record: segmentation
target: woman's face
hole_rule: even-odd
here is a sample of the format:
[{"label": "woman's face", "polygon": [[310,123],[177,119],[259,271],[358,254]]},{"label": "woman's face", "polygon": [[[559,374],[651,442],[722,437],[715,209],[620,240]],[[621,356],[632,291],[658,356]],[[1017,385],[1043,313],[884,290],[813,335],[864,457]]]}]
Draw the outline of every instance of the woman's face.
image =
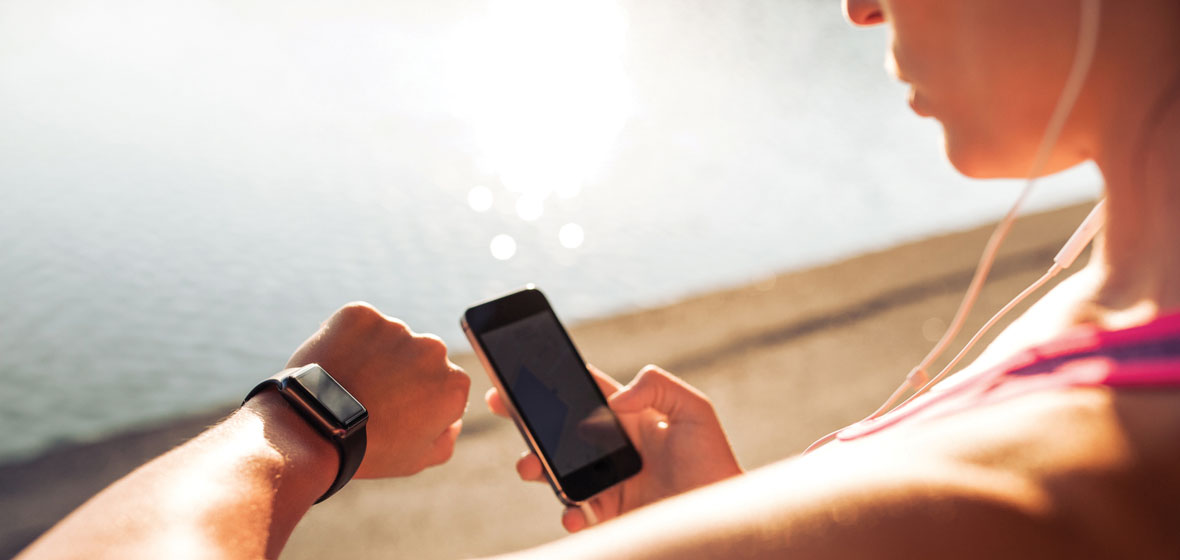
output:
[{"label": "woman's face", "polygon": [[[1074,57],[1081,0],[844,0],[844,10],[850,21],[858,25],[888,24],[892,33],[885,66],[900,79],[911,85],[910,102],[916,113],[937,119],[944,127],[948,159],[964,174],[975,177],[1023,177],[1029,172],[1037,148],[1062,89]],[[1076,117],[1060,140],[1046,172],[1067,168],[1085,158]]]}]

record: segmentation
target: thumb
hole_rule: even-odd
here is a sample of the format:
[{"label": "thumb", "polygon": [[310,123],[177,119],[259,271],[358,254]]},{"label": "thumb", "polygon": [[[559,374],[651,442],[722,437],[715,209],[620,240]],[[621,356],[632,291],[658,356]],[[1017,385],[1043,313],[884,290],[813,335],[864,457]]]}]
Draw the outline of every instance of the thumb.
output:
[{"label": "thumb", "polygon": [[639,412],[649,408],[671,417],[686,409],[697,409],[702,403],[707,404],[707,399],[703,394],[666,371],[654,365],[649,365],[642,369],[632,382],[609,398],[610,407],[618,413]]}]

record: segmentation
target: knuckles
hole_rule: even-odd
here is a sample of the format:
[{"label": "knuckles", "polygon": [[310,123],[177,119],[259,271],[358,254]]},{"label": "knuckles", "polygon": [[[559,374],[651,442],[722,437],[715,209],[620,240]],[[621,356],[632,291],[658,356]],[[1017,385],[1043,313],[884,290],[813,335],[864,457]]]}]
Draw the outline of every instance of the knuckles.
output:
[{"label": "knuckles", "polygon": [[367,302],[353,302],[345,305],[334,313],[331,323],[341,326],[346,329],[354,329],[362,331],[372,331],[389,336],[412,336],[413,332],[407,324],[384,314]]},{"label": "knuckles", "polygon": [[373,323],[383,318],[383,316],[377,309],[367,302],[359,301],[356,301],[346,304],[336,311],[335,317],[338,321],[350,324],[366,324]]},{"label": "knuckles", "polygon": [[358,331],[369,334],[376,343],[395,345],[400,342],[412,342],[413,353],[429,359],[446,359],[448,349],[444,341],[436,335],[428,333],[416,333],[403,321],[384,315],[369,303],[358,301],[343,305],[334,315],[330,323],[352,333]]},{"label": "knuckles", "polygon": [[419,334],[414,336],[416,344],[418,350],[429,358],[436,359],[434,358],[445,360],[447,355],[448,350],[446,344],[438,336],[431,334]]},{"label": "knuckles", "polygon": [[471,379],[467,373],[460,369],[454,367],[448,375],[448,382],[450,389],[462,395],[465,402],[470,391]]},{"label": "knuckles", "polygon": [[448,462],[453,457],[454,453],[455,441],[450,439],[440,445],[441,447],[434,458],[433,465],[439,465]]},{"label": "knuckles", "polygon": [[[370,304],[358,301],[343,305],[328,322],[342,336],[363,342],[364,345],[385,348],[380,353],[389,364],[410,376],[401,378],[426,391],[426,402],[433,402],[445,414],[454,412],[452,420],[460,418],[466,407],[471,381],[467,373],[447,360],[448,349],[444,341],[436,335],[414,333],[406,323],[383,314]],[[397,367],[400,362],[406,369]]]},{"label": "knuckles", "polygon": [[450,406],[448,418],[455,419],[461,418],[467,407],[471,381],[469,376],[461,370],[455,370],[448,374],[442,394],[448,399]]}]

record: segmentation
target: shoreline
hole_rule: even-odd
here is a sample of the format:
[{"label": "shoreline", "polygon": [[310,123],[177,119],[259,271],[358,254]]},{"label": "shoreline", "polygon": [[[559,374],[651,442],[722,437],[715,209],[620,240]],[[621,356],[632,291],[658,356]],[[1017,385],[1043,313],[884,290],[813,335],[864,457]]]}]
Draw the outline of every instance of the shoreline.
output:
[{"label": "shoreline", "polygon": [[[712,398],[744,467],[753,468],[801,451],[813,438],[855,420],[876,405],[930,346],[929,333],[953,313],[993,225],[937,236],[821,266],[775,275],[756,283],[704,293],[665,305],[574,324],[570,330],[585,358],[624,383],[646,363],[657,363],[695,385]],[[467,352],[451,357],[472,376],[471,403],[453,461],[410,479],[354,482],[334,499],[314,508],[292,537],[284,558],[403,554],[429,558],[490,554],[535,544],[560,536],[559,506],[546,486],[519,484],[511,465],[524,446],[511,424],[492,418],[480,401],[489,384],[480,364]],[[186,440],[226,414],[234,405],[90,442],[60,446],[30,459],[0,464],[0,556],[10,557],[94,493],[145,461]],[[1061,243],[1092,207],[1087,202],[1023,217],[1013,229],[961,339],[965,340],[987,315],[1048,268]],[[794,421],[780,422],[786,409]]]}]

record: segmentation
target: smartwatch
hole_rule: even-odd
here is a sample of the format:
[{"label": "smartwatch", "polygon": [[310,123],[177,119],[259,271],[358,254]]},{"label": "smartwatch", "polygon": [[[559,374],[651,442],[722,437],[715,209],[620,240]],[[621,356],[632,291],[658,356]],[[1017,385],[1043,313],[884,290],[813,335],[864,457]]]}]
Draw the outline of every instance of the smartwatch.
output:
[{"label": "smartwatch", "polygon": [[331,486],[315,503],[322,502],[343,487],[353,476],[361,464],[366,448],[366,436],[365,425],[368,419],[368,411],[318,364],[309,364],[301,367],[286,369],[258,384],[244,399],[242,404],[266,389],[274,387],[301,416],[334,444],[340,454],[340,468]]}]

